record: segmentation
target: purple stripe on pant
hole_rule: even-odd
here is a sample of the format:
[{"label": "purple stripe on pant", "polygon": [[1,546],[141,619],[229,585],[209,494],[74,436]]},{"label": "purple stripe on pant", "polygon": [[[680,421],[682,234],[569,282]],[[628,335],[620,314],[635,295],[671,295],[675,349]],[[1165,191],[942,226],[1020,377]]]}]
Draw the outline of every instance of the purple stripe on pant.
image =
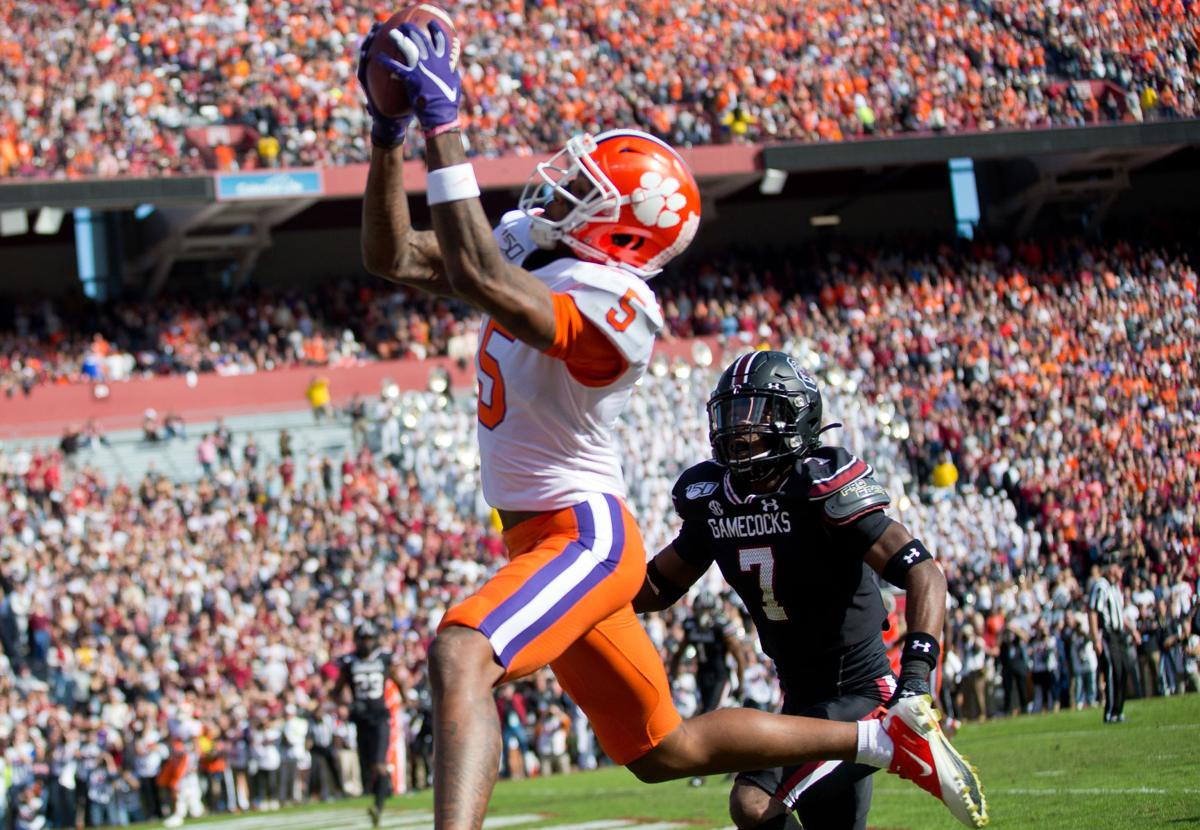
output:
[{"label": "purple stripe on pant", "polygon": [[[624,523],[619,502],[612,495],[605,495],[605,502],[612,528],[612,543],[603,560],[597,563],[587,574],[547,611],[510,641],[497,657],[506,669],[521,650],[561,619],[591,590],[616,569],[625,545]],[[542,574],[554,568],[555,577],[587,551],[592,551],[595,540],[595,522],[588,504],[584,502],[574,507],[581,530],[579,541],[570,543],[567,550],[538,572],[537,576],[487,617],[480,629],[488,637],[492,634],[483,627],[490,625],[492,632],[514,613],[529,603],[545,588],[549,581],[541,579]],[[530,592],[527,599],[512,607],[500,619],[499,614],[516,598],[524,595],[535,581],[541,586]],[[559,561],[566,559],[568,549],[572,554],[562,567],[553,568]]]}]

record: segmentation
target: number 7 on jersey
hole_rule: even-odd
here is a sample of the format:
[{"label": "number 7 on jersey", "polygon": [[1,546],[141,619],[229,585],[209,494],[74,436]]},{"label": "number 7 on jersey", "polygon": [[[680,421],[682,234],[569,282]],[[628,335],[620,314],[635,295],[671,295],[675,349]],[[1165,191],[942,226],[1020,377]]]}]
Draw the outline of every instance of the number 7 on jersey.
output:
[{"label": "number 7 on jersey", "polygon": [[763,547],[743,548],[738,551],[740,569],[745,573],[757,568],[762,596],[762,605],[767,618],[773,621],[784,621],[788,619],[784,608],[776,600],[774,585],[774,564],[773,549],[767,545]]}]

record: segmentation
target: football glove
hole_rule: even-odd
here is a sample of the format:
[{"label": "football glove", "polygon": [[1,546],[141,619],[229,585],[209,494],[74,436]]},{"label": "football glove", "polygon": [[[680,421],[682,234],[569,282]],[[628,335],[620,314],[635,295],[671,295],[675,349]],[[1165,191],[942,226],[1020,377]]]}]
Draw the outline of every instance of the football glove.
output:
[{"label": "football glove", "polygon": [[[372,98],[367,81],[367,66],[371,58],[368,52],[381,27],[381,22],[374,23],[360,47],[357,74],[358,83],[364,94],[368,112],[372,117],[371,140],[373,145],[385,149],[391,149],[404,143],[407,125],[412,117],[391,118],[381,115]],[[396,62],[385,55],[377,55],[374,59],[390,68]]]},{"label": "football glove", "polygon": [[386,65],[405,82],[418,121],[426,132],[458,122],[458,104],[461,98],[461,76],[453,66],[449,39],[446,32],[438,22],[432,21],[424,28],[406,22],[388,33],[397,46],[404,60],[398,61],[388,59]]}]

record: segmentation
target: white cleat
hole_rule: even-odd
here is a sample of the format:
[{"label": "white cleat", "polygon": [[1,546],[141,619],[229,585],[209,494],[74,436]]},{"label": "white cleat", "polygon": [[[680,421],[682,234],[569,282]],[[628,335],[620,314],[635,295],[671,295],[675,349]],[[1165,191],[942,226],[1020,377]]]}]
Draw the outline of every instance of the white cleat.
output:
[{"label": "white cleat", "polygon": [[883,726],[896,747],[888,771],[910,781],[943,801],[953,815],[967,827],[982,828],[988,823],[987,804],[977,772],[950,743],[938,724],[938,715],[928,694],[901,699],[883,718]]}]

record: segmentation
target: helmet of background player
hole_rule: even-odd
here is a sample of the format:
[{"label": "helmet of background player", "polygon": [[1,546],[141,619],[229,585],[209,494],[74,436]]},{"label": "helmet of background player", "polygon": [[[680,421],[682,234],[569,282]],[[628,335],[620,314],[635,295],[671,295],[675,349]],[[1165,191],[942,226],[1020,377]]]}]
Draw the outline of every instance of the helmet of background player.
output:
[{"label": "helmet of background player", "polygon": [[[593,137],[585,134],[572,137],[558,154],[538,165],[524,189],[518,206],[531,218],[530,234],[534,242],[547,251],[563,243],[581,259],[621,267],[646,280],[654,276],[672,259],[684,251],[693,239],[700,220],[700,196],[696,180],[679,154],[662,140],[637,130],[611,130]],[[557,199],[572,207],[557,220],[546,215],[546,207]],[[591,187],[571,186],[581,175]]]},{"label": "helmet of background player", "polygon": [[712,595],[705,593],[700,593],[696,597],[693,603],[693,614],[700,626],[705,628],[711,626],[714,622],[719,606],[718,600]]},{"label": "helmet of background player", "polygon": [[796,461],[818,447],[822,416],[822,403],[816,382],[789,355],[773,351],[755,351],[740,356],[724,371],[708,401],[709,434],[714,460],[729,469],[739,482],[753,484],[767,480],[791,468]]},{"label": "helmet of background player", "polygon": [[379,634],[378,627],[372,621],[364,621],[358,625],[354,632],[354,636],[356,653],[361,657],[366,657],[373,651],[378,644]]}]

